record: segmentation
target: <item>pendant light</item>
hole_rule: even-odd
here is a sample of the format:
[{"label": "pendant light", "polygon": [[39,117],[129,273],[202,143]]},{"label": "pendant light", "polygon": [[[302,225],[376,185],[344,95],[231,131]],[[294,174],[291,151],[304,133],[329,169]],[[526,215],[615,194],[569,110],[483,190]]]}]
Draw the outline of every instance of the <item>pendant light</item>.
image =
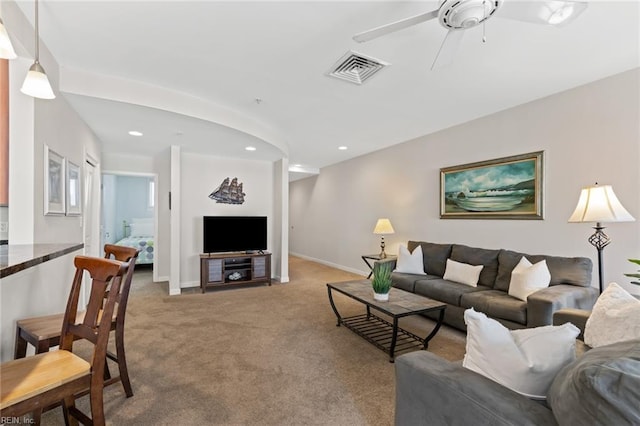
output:
[{"label": "pendant light", "polygon": [[52,89],[43,67],[39,64],[39,35],[38,12],[38,0],[35,0],[35,60],[30,68],[21,88],[21,92],[32,97],[44,99],[54,99],[55,95]]},{"label": "pendant light", "polygon": [[15,59],[17,56],[13,47],[7,31],[2,20],[1,15],[0,16],[0,58],[5,59]]}]

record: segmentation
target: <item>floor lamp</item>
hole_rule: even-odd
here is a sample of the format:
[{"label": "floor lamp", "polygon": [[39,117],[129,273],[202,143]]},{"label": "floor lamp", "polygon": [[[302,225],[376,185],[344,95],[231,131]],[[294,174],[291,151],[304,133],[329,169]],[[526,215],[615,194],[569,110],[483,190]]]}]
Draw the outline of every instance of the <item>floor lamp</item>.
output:
[{"label": "floor lamp", "polygon": [[603,250],[611,241],[609,237],[604,233],[602,223],[607,222],[629,222],[635,220],[623,206],[619,201],[610,185],[604,185],[600,186],[596,185],[582,189],[576,208],[568,221],[574,223],[595,222],[597,226],[594,226],[595,232],[589,237],[588,241],[597,249],[598,256],[599,289],[602,294],[604,277],[603,268]]}]

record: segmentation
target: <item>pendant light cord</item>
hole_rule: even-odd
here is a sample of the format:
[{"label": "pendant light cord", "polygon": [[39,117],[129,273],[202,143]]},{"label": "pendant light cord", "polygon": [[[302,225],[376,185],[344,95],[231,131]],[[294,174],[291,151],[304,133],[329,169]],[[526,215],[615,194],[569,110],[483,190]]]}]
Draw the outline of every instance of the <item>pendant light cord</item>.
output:
[{"label": "pendant light cord", "polygon": [[35,62],[39,64],[39,15],[38,4],[38,0],[35,0]]}]

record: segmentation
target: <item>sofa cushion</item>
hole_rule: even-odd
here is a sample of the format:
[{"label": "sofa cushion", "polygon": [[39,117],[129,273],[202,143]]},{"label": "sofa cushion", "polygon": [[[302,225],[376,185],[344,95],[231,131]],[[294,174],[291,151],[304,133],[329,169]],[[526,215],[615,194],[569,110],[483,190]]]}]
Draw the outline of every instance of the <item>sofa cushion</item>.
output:
[{"label": "sofa cushion", "polygon": [[611,282],[598,298],[586,323],[584,333],[584,340],[586,344],[594,348],[626,340],[640,339],[640,300],[637,299],[616,283]]},{"label": "sofa cushion", "polygon": [[410,292],[414,292],[415,283],[417,280],[434,279],[439,279],[439,277],[434,276],[402,273],[396,272],[392,272],[392,281],[393,287],[399,288]]},{"label": "sofa cushion", "polygon": [[489,290],[480,292],[463,294],[460,301],[460,306],[467,308],[473,308],[486,314],[491,317],[502,319],[525,325],[527,324],[527,302],[515,298],[502,291],[496,290]]},{"label": "sofa cushion", "polygon": [[464,245],[454,244],[451,251],[451,259],[458,262],[474,265],[484,265],[477,284],[490,287],[494,287],[494,283],[497,275],[498,265],[498,255],[501,250],[493,250],[466,246]]},{"label": "sofa cushion", "polygon": [[579,257],[565,257],[538,255],[531,255],[508,250],[500,250],[498,257],[498,270],[495,282],[494,289],[508,291],[511,277],[511,273],[522,257],[526,256],[529,261],[534,264],[546,259],[547,266],[551,275],[550,285],[567,284],[587,287],[591,286],[592,262],[589,258]]},{"label": "sofa cushion", "polygon": [[467,293],[488,291],[491,288],[484,286],[473,287],[439,278],[434,279],[420,279],[415,282],[414,292],[417,294],[446,303],[456,306],[460,306],[460,302],[462,295]]},{"label": "sofa cushion", "polygon": [[638,402],[640,398],[640,340],[631,340],[591,349],[577,360],[560,371],[552,383],[547,400],[559,424],[586,425],[635,425],[640,424],[640,408]]},{"label": "sofa cushion", "polygon": [[497,321],[489,318],[484,314],[468,308],[464,314],[467,330],[466,352],[463,362],[463,366],[487,377],[523,395],[537,399],[544,399],[557,373],[564,367],[575,359],[575,340],[580,330],[570,322],[559,326],[547,326],[517,330],[509,330]]},{"label": "sofa cushion", "polygon": [[443,244],[424,242],[408,241],[407,248],[412,252],[419,244],[422,248],[424,260],[424,270],[427,274],[442,277],[444,274],[446,266],[446,261],[450,256],[452,248],[452,244]]}]

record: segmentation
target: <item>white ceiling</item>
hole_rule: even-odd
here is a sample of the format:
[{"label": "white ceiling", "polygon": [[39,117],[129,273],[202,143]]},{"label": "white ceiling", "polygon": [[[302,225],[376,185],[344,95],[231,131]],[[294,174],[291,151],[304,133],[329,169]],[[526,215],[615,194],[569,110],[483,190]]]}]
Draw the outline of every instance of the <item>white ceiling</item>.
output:
[{"label": "white ceiling", "polygon": [[[558,28],[499,18],[500,12],[486,22],[486,43],[482,43],[483,26],[468,30],[452,66],[432,71],[428,70],[446,32],[436,19],[359,45],[350,37],[364,30],[437,8],[438,1],[403,2],[397,1],[284,1],[229,1],[70,1],[44,0],[40,2],[40,37],[61,65],[61,91],[103,142],[103,152],[153,154],[172,144],[182,145],[184,151],[248,158],[275,160],[286,150],[290,165],[299,165],[301,171],[317,169],[639,66],[640,4],[636,1],[591,1],[586,11],[568,26]],[[392,63],[360,87],[325,75],[334,63],[350,49]],[[33,22],[33,2],[18,2],[24,14]],[[134,139],[126,133],[134,128],[146,134]],[[77,84],[79,74],[94,84]],[[243,150],[248,144],[258,148],[253,153]],[[154,94],[164,95],[161,103]],[[142,84],[147,90],[136,90]]]}]

